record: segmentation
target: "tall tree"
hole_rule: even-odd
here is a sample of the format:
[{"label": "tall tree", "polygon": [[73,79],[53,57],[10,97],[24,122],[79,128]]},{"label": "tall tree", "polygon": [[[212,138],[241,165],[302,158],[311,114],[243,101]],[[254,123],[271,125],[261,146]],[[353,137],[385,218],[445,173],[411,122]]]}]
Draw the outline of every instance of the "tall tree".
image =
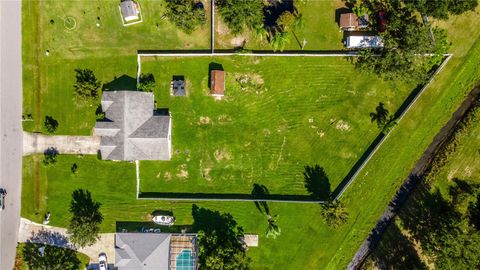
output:
[{"label": "tall tree", "polygon": [[100,211],[101,204],[93,200],[89,191],[80,189],[76,189],[72,195],[72,199],[69,210],[72,216],[68,230],[71,242],[80,247],[90,246],[95,243],[99,238],[99,234],[100,230],[99,226],[103,220],[103,217]]},{"label": "tall tree", "polygon": [[206,24],[206,19],[205,10],[201,2],[196,2],[193,0],[167,0],[166,3],[166,11],[165,15],[170,21],[184,32],[188,34],[192,33],[196,29]]},{"label": "tall tree", "polygon": [[237,226],[236,222],[230,214],[213,211],[193,205],[192,210],[192,215],[194,219],[193,228],[199,232],[198,240],[199,246],[198,260],[199,268],[203,269],[220,270],[224,270],[249,269],[250,260],[247,256],[243,244],[238,240],[244,236],[242,227]]},{"label": "tall tree", "polygon": [[234,35],[242,33],[246,28],[253,30],[259,27],[263,27],[264,14],[263,13],[263,0],[216,0],[215,3],[218,9],[218,12],[231,31]]},{"label": "tall tree", "polygon": [[80,269],[80,261],[77,256],[76,252],[70,249],[51,246],[47,245],[30,243],[25,243],[21,251],[24,262],[28,265],[28,269],[33,270],[75,270]]},{"label": "tall tree", "polygon": [[97,99],[99,90],[100,90],[101,82],[97,79],[92,70],[88,69],[82,69],[78,68],[75,69],[76,75],[75,74],[76,80],[74,86],[76,99],[78,103],[83,104],[91,104],[95,103],[96,99]]}]

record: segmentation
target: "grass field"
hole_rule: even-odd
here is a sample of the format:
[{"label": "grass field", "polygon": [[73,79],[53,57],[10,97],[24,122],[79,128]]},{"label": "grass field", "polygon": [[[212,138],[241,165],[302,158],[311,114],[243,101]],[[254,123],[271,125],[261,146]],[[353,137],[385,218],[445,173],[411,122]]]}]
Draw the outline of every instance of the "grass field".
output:
[{"label": "grass field", "polygon": [[[299,11],[303,16],[305,24],[304,28],[294,32],[290,37],[290,41],[284,50],[301,50],[305,39],[305,43],[304,50],[342,50],[344,47],[342,43],[343,35],[339,30],[338,24],[336,21],[336,9],[344,7],[344,2],[336,0],[334,1],[297,1]],[[234,36],[229,32],[228,28],[222,20],[221,16],[217,13],[215,20],[215,49],[229,49],[243,45],[243,41],[245,41],[244,48],[256,50],[272,50],[266,39],[260,41],[249,29],[240,35]]]},{"label": "grass field", "polygon": [[[172,141],[174,154],[171,161],[163,162],[141,161],[141,191],[237,193],[250,194],[253,184],[263,184],[274,194],[307,194],[304,185],[304,167],[318,165],[324,168],[334,190],[380,131],[375,123],[371,123],[369,114],[374,111],[379,102],[384,102],[393,114],[414,87],[400,83],[387,83],[370,76],[358,73],[349,62],[342,58],[282,57],[226,57],[144,58],[142,65],[142,72],[153,74],[158,82],[155,95],[158,108],[169,108],[173,118]],[[212,63],[223,66],[226,72],[226,97],[218,102],[208,95],[208,69]],[[173,75],[184,75],[187,82],[188,97],[174,97],[169,94],[169,85]]]}]

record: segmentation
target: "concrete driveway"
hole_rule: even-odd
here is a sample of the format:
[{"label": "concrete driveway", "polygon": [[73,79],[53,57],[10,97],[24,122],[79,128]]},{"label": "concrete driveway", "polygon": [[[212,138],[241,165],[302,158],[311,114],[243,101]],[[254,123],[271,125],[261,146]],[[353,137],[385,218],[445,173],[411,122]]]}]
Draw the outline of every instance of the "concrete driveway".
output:
[{"label": "concrete driveway", "polygon": [[18,242],[25,242],[42,243],[60,247],[73,249],[85,254],[89,257],[92,264],[98,263],[98,255],[103,252],[107,255],[108,262],[113,263],[115,259],[114,239],[115,233],[106,233],[100,234],[100,239],[93,245],[88,247],[77,249],[69,242],[66,228],[55,227],[36,223],[27,219],[21,218],[18,236]]},{"label": "concrete driveway", "polygon": [[23,154],[26,155],[33,154],[37,153],[42,154],[48,149],[54,147],[60,154],[96,154],[99,149],[100,143],[100,137],[96,136],[63,136],[55,135],[53,136],[36,133],[23,132]]},{"label": "concrete driveway", "polygon": [[8,1],[2,0],[0,3],[0,138],[0,187],[5,188],[8,193],[6,200],[6,207],[4,211],[0,212],[0,269],[4,270],[13,269],[16,250],[18,228],[20,220],[21,168],[22,170],[22,127],[21,123],[22,107],[22,69],[21,46],[21,1]]}]

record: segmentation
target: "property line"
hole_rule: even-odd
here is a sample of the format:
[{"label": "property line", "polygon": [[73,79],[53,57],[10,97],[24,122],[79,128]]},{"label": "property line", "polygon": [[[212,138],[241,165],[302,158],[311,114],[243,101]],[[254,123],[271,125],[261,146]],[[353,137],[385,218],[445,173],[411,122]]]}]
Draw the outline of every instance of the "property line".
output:
[{"label": "property line", "polygon": [[[373,156],[395,128],[391,128],[393,129],[387,132],[379,142],[369,154],[356,171],[344,186],[334,199],[336,201],[340,199],[340,198],[347,189],[354,181]],[[441,65],[434,73],[429,80],[416,95],[412,101],[408,105],[401,113],[397,119],[397,123],[401,121],[405,115],[411,108],[422,94],[427,87],[429,86],[436,76],[444,67],[451,58],[452,56],[450,53]]]},{"label": "property line", "polygon": [[137,160],[135,161],[136,167],[136,198],[139,199],[139,191],[140,187],[139,189],[140,184],[139,169],[139,161]]},{"label": "property line", "polygon": [[[351,51],[344,53],[335,53],[331,54],[327,53],[283,53],[217,53],[213,52],[171,53],[150,53],[146,51],[138,51],[137,56],[137,83],[138,83],[141,70],[141,57],[153,57],[157,56],[176,57],[180,57],[227,56],[239,55],[240,56],[260,56],[291,57],[305,56],[306,57],[353,57],[358,56],[357,52]],[[195,194],[188,198],[182,197],[142,197],[139,190],[139,170],[138,161],[136,161],[137,166],[137,190],[136,195],[138,200],[155,200],[178,201],[235,201],[252,202],[259,201],[274,202],[297,203],[315,203],[324,204],[325,200],[306,200],[284,199],[270,199],[248,198],[242,198],[226,197],[220,198],[223,194],[217,194],[220,197],[215,197],[216,194],[212,194],[211,197],[194,197]],[[395,128],[390,129],[373,148],[355,171],[350,178],[334,198],[334,201],[339,200],[344,193],[357,177],[373,156]],[[400,114],[396,121],[400,122],[406,114],[416,102],[425,90],[431,83],[439,72],[444,68],[454,54],[442,54],[446,57],[429,79],[427,83],[418,91],[412,100]],[[423,54],[423,56],[432,56],[435,54]]]}]

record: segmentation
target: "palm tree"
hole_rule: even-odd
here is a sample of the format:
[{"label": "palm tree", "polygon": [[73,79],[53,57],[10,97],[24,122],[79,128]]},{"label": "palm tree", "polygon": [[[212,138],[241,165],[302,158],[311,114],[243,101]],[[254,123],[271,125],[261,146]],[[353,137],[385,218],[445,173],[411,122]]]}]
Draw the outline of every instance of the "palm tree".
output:
[{"label": "palm tree", "polygon": [[264,25],[257,25],[254,29],[254,33],[256,38],[261,41],[262,43],[267,36],[268,34],[268,32],[265,28]]},{"label": "palm tree", "polygon": [[273,216],[268,215],[268,226],[266,232],[266,237],[268,238],[272,237],[271,238],[275,239],[281,234],[281,230],[276,223],[278,216],[278,215]]},{"label": "palm tree", "polygon": [[270,42],[274,52],[278,50],[283,51],[285,47],[290,41],[290,37],[288,33],[289,32],[277,32],[272,38]]}]

